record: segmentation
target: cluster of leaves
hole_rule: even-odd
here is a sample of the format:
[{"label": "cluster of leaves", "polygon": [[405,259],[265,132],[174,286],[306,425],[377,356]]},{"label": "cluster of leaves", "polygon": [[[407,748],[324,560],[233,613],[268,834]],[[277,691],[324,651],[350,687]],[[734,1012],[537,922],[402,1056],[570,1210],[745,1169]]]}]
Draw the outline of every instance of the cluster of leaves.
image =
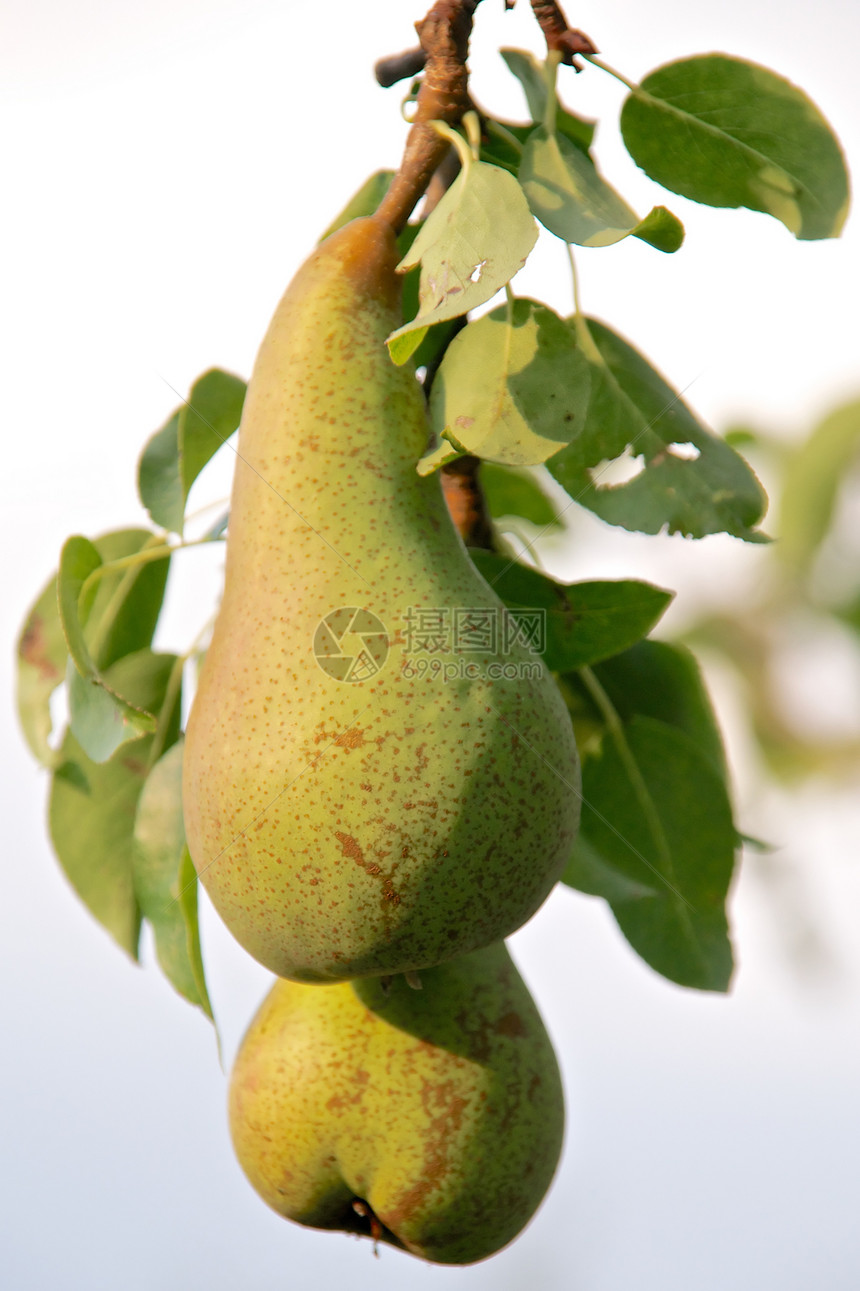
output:
[{"label": "cluster of leaves", "polygon": [[[606,325],[577,312],[565,320],[538,301],[514,298],[508,285],[536,243],[537,221],[570,246],[607,247],[632,234],[664,252],[676,251],[684,238],[680,221],[660,205],[641,219],[602,177],[591,154],[595,126],[557,103],[554,58],[542,65],[523,51],[505,50],[506,63],[522,84],[533,120],[526,125],[467,119],[469,143],[449,132],[460,153],[462,172],[420,230],[401,263],[405,271],[421,263],[417,314],[388,338],[393,359],[402,363],[437,330],[486,303],[503,287],[508,303],[459,329],[433,378],[429,412],[437,441],[418,469],[430,471],[466,452],[513,467],[543,463],[571,498],[611,523],[650,533],[666,530],[696,537],[722,531],[754,541],[765,500],[752,472],[733,450],[709,431],[640,353]],[[634,160],[652,179],[692,200],[716,206],[743,206],[775,216],[800,238],[837,236],[847,213],[848,181],[839,145],[820,113],[803,92],[769,70],[721,54],[675,61],[633,85],[621,113],[621,134]],[[608,462],[625,455],[641,460],[641,471],[622,485],[600,483]]]},{"label": "cluster of leaves", "polygon": [[[148,443],[139,463],[138,492],[156,527],[116,530],[93,540],[76,534],[65,542],[58,566],[28,613],[18,643],[18,707],[22,727],[32,753],[51,773],[48,828],[60,864],[84,903],[129,955],[137,959],[142,920],[151,923],[160,965],[177,990],[211,1017],[200,951],[197,915],[197,878],[185,844],[181,796],[181,702],[185,666],[195,650],[181,657],[151,649],[174,553],[191,544],[182,540],[185,504],[193,481],[220,445],[238,428],[245,383],[226,373],[212,370],[195,383],[189,400]],[[52,742],[51,697],[64,683],[69,719],[57,742]],[[222,519],[196,542],[218,541],[226,524]]]},{"label": "cluster of leaves", "polygon": [[[524,125],[467,117],[468,140],[448,130],[463,163],[460,175],[429,217],[402,235],[405,323],[388,339],[393,360],[423,366],[436,443],[417,468],[425,475],[466,452],[482,458],[481,485],[492,518],[521,517],[547,530],[559,524],[553,507],[528,468],[542,463],[571,498],[609,522],[650,533],[665,530],[698,537],[721,530],[754,542],[766,500],[755,476],[735,450],[705,427],[642,355],[608,327],[578,312],[564,320],[539,301],[514,298],[508,285],[536,242],[538,222],[570,246],[606,247],[629,235],[672,253],[684,238],[680,222],[661,205],[641,219],[601,176],[591,154],[594,125],[560,106],[555,91],[556,64],[511,49],[503,55],[524,89],[533,120]],[[55,572],[28,614],[18,647],[20,717],[32,753],[51,771],[50,830],[59,861],[82,900],[130,955],[137,957],[142,920],[151,922],[160,963],[175,988],[210,1016],[197,927],[197,888],[182,823],[180,709],[185,668],[196,647],[180,657],[152,650],[172,558],[184,546],[185,503],[199,472],[238,426],[245,390],[242,380],[215,369],[197,380],[188,400],[148,442],[140,460],[137,491],[155,526],[68,539]],[[563,881],[608,902],[629,942],[652,967],[677,983],[725,991],[733,968],[725,907],[737,841],[720,734],[695,661],[686,648],[646,639],[671,599],[671,592],[632,580],[562,585],[495,552],[478,551],[473,558],[513,613],[540,608],[546,611],[545,658],[567,701],[583,757],[583,828]],[[847,203],[847,181],[838,145],[818,111],[800,91],[767,70],[719,55],[669,64],[629,90],[621,130],[632,156],[653,179],[694,200],[766,211],[803,238],[838,234]],[[377,208],[391,175],[374,175],[328,230]],[[624,485],[600,484],[604,464],[627,453],[644,460],[643,470]],[[69,724],[52,741],[51,696],[65,682]],[[465,324],[463,319],[505,287],[507,304]],[[195,543],[222,540],[225,516]]]}]

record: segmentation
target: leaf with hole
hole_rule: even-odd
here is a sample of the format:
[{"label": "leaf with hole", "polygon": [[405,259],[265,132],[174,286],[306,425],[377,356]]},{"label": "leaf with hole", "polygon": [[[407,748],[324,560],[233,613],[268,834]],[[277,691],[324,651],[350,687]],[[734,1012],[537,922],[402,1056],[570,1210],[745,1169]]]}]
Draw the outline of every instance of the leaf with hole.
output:
[{"label": "leaf with hole", "polygon": [[[594,512],[607,522],[653,534],[664,529],[694,537],[724,531],[749,541],[765,541],[755,529],[764,512],[766,499],[758,480],[744,460],[696,418],[680,397],[640,353],[602,323],[580,317],[570,322],[591,367],[590,396],[584,425],[575,439],[547,461],[547,469],[574,500]],[[629,452],[642,460],[642,470],[623,484],[601,483],[609,463]]]},{"label": "leaf with hole", "polygon": [[491,299],[522,267],[537,238],[537,228],[519,184],[509,172],[485,162],[472,162],[457,178],[428,217],[399,267],[402,273],[421,262],[418,315],[387,337],[392,359],[399,364],[405,363],[414,353],[430,325],[461,316]]}]

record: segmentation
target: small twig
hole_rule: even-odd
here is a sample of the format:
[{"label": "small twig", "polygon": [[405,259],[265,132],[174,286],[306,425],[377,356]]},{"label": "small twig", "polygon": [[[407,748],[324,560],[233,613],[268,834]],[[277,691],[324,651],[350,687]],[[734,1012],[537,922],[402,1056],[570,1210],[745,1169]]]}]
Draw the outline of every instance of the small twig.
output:
[{"label": "small twig", "polygon": [[582,70],[582,65],[576,61],[574,55],[595,55],[598,51],[589,37],[579,30],[569,27],[565,16],[557,0],[531,0],[533,11],[545,37],[548,51],[561,53],[563,63],[573,67],[578,72]]},{"label": "small twig", "polygon": [[415,26],[425,55],[425,72],[417,98],[415,118],[408,136],[401,165],[376,215],[398,233],[404,227],[415,205],[427,188],[449,145],[430,125],[430,121],[439,120],[456,126],[470,106],[466,62],[474,12],[480,0],[436,0],[426,17]]},{"label": "small twig", "polygon": [[377,61],[374,68],[374,73],[378,84],[384,88],[389,88],[401,80],[417,76],[424,69],[427,57],[425,52],[420,46],[395,55],[388,56]]}]

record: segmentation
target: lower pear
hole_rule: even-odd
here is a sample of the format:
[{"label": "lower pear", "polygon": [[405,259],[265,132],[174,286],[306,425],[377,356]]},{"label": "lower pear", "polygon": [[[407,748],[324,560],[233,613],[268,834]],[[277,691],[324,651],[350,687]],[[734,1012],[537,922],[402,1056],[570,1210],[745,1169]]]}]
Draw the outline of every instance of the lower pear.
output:
[{"label": "lower pear", "polygon": [[420,990],[402,976],[321,986],[277,981],[243,1039],[231,1076],[229,1103],[231,1133],[239,1162],[259,1195],[280,1215],[307,1226],[366,1235],[438,1264],[468,1264],[487,1258],[514,1239],[536,1211],[554,1175],[563,1137],[563,1094],[555,1055],[538,1010],[502,942],[422,973]]}]

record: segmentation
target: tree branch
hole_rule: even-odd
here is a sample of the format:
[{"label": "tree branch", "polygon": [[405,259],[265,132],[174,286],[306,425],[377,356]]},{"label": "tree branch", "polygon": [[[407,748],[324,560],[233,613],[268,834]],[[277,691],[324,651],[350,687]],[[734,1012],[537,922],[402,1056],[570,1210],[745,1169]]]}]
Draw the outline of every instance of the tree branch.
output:
[{"label": "tree branch", "polygon": [[575,54],[593,55],[598,52],[590,38],[580,31],[569,27],[565,16],[557,0],[531,0],[533,11],[545,37],[548,51],[557,52],[562,55],[562,62],[574,67],[576,71],[582,71],[582,65],[575,60]]},{"label": "tree branch", "polygon": [[377,61],[374,68],[374,73],[378,84],[384,88],[389,88],[401,80],[417,76],[424,69],[426,62],[426,53],[420,46],[395,55],[388,56]]},{"label": "tree branch", "polygon": [[436,0],[426,17],[415,25],[425,59],[425,72],[417,99],[416,114],[408,136],[401,165],[376,214],[396,232],[401,231],[448,149],[448,142],[436,134],[428,122],[440,120],[456,126],[470,107],[466,62],[474,12],[480,0]]}]

